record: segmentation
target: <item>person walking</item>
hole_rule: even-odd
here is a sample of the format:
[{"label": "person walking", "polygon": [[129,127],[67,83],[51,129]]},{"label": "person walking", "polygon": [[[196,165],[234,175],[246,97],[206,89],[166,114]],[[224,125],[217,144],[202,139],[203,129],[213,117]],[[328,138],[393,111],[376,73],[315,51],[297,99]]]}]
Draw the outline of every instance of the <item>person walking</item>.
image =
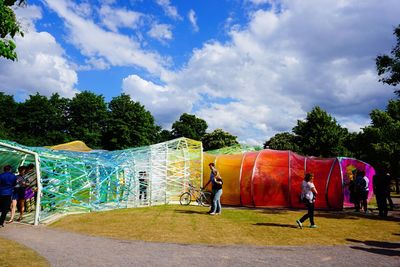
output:
[{"label": "person walking", "polygon": [[11,201],[11,197],[13,192],[13,190],[16,184],[16,176],[11,172],[12,168],[10,165],[6,165],[3,169],[4,171],[0,176],[0,210],[1,214],[0,219],[0,227],[4,227],[4,222],[7,214],[10,208]]},{"label": "person walking", "polygon": [[301,195],[302,199],[308,210],[309,211],[298,220],[296,220],[296,222],[299,227],[299,228],[303,228],[303,224],[308,218],[310,221],[310,228],[317,228],[317,225],[315,225],[314,218],[314,205],[316,197],[318,193],[315,186],[313,182],[314,176],[312,173],[307,173],[301,185],[302,191]]}]

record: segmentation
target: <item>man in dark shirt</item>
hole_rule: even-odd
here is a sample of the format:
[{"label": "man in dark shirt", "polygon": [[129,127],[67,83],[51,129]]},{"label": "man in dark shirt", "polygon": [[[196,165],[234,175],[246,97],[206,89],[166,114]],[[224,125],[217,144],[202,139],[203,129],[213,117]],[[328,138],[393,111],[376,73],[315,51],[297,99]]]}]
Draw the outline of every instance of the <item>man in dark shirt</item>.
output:
[{"label": "man in dark shirt", "polygon": [[11,172],[12,168],[10,165],[8,165],[4,167],[4,171],[0,176],[0,210],[1,214],[0,219],[0,227],[4,227],[4,222],[7,214],[10,208],[11,201],[11,197],[13,192],[13,190],[16,184],[16,176]]}]

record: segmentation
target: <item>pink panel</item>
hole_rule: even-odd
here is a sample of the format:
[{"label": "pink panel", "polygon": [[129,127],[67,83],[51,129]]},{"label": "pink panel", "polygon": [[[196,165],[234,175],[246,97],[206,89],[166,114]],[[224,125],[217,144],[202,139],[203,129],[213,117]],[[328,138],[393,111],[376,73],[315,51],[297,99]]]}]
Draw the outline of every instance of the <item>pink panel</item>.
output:
[{"label": "pink panel", "polygon": [[360,161],[356,159],[348,158],[341,158],[340,161],[341,168],[343,177],[344,189],[344,206],[354,206],[354,204],[350,202],[350,193],[348,189],[348,185],[351,178],[352,180],[352,170],[356,169],[365,171],[366,175],[369,179],[369,193],[368,200],[370,200],[373,195],[373,176],[375,175],[375,171],[373,167],[370,165],[364,162]]}]

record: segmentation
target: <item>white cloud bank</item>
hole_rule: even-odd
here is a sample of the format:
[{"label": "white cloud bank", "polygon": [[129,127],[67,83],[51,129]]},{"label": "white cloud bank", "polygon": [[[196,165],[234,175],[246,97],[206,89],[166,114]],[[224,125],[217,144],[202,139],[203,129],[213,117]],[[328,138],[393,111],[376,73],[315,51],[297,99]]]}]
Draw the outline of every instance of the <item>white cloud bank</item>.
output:
[{"label": "white cloud bank", "polygon": [[65,56],[64,51],[52,35],[46,32],[37,32],[34,26],[34,21],[42,17],[41,10],[38,6],[30,6],[16,10],[17,15],[20,19],[24,33],[24,37],[16,37],[18,60],[14,62],[0,57],[0,82],[1,86],[0,90],[10,95],[14,95],[18,98],[23,99],[29,95],[38,92],[43,95],[49,96],[53,93],[58,93],[62,96],[71,97],[78,91],[74,88],[77,82],[77,74],[72,68]]},{"label": "white cloud bank", "polygon": [[[296,125],[298,119],[304,119],[306,115],[314,106],[319,105],[350,130],[357,130],[369,122],[369,112],[374,108],[383,108],[393,93],[391,89],[379,83],[376,75],[374,58],[379,54],[388,51],[394,43],[392,32],[393,28],[398,22],[399,1],[391,0],[380,2],[370,0],[362,1],[298,1],[283,1],[275,6],[269,10],[259,9],[250,14],[249,24],[240,28],[236,26],[229,31],[230,39],[227,43],[211,41],[196,49],[184,68],[177,72],[161,77],[164,84],[163,98],[171,87],[175,93],[170,95],[170,105],[174,106],[186,103],[179,109],[165,109],[164,113],[177,112],[163,118],[177,118],[187,107],[186,112],[193,112],[208,122],[209,129],[222,128],[239,137],[240,141],[250,143],[261,143],[278,132],[289,131]],[[158,89],[149,87],[145,90],[137,83],[133,85],[125,83],[124,90],[134,96],[141,95],[141,102],[151,95],[150,99],[156,99],[160,94],[153,94]],[[147,104],[149,109],[156,114],[161,114],[166,105]],[[267,1],[252,1],[257,5]]]}]

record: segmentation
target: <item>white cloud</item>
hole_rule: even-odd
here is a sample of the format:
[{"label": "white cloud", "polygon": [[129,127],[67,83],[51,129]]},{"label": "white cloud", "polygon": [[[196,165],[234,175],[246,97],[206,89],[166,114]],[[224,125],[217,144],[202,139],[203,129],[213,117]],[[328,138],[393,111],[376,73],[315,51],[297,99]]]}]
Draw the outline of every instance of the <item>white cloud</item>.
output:
[{"label": "white cloud", "polygon": [[369,122],[369,112],[374,108],[383,108],[389,98],[393,96],[393,90],[379,83],[375,68],[374,58],[380,53],[390,50],[393,43],[392,28],[398,21],[396,10],[400,10],[400,2],[392,0],[378,3],[371,0],[362,2],[362,6],[358,1],[337,2],[331,1],[283,1],[281,10],[277,13],[274,9],[264,10],[260,9],[252,13],[247,26],[233,27],[229,32],[231,39],[225,43],[213,41],[204,44],[202,48],[194,50],[190,59],[183,69],[175,73],[162,77],[167,86],[179,91],[181,97],[189,100],[195,94],[199,100],[193,100],[192,109],[185,112],[193,112],[207,121],[211,129],[222,128],[239,137],[240,141],[254,143],[255,139],[260,144],[278,132],[289,131],[296,125],[298,119],[304,119],[313,106],[319,105],[351,131],[355,131]]},{"label": "white cloud", "polygon": [[166,41],[170,40],[174,37],[173,36],[171,29],[171,25],[165,24],[153,24],[151,28],[148,33],[149,36],[163,43]]},{"label": "white cloud", "polygon": [[134,29],[138,27],[141,18],[143,14],[125,9],[117,8],[113,8],[107,5],[103,5],[99,10],[99,14],[101,18],[102,24],[112,31],[117,32],[119,28],[124,28],[122,27]]},{"label": "white cloud", "polygon": [[182,19],[178,12],[176,7],[172,6],[169,0],[156,0],[156,3],[162,7],[166,15],[176,20],[178,20]]},{"label": "white cloud", "polygon": [[36,32],[33,21],[42,18],[41,9],[37,6],[28,6],[28,7],[16,10],[17,17],[21,22],[25,33],[24,37],[16,37],[18,61],[14,62],[1,58],[0,61],[0,78],[1,90],[9,94],[15,95],[21,99],[25,98],[30,94],[38,93],[48,96],[56,92],[65,97],[72,97],[78,91],[74,88],[77,81],[77,75],[64,55],[64,51],[52,35],[46,32]]},{"label": "white cloud", "polygon": [[183,95],[177,90],[171,87],[157,85],[150,81],[145,80],[136,75],[129,75],[128,77],[124,78],[122,88],[124,93],[129,94],[133,100],[138,101],[146,107],[164,127],[170,127],[170,123],[176,119],[177,114],[181,114],[186,111],[191,109],[193,98]]},{"label": "white cloud", "polygon": [[188,14],[188,17],[190,22],[192,26],[194,31],[197,32],[199,31],[199,28],[197,24],[197,17],[195,11],[191,9]]},{"label": "white cloud", "polygon": [[46,4],[59,15],[63,19],[68,30],[68,40],[79,49],[82,54],[90,59],[95,58],[97,59],[102,58],[108,64],[112,66],[137,66],[143,68],[149,72],[155,74],[160,74],[164,69],[167,60],[156,53],[143,50],[138,42],[125,35],[113,32],[106,31],[94,23],[92,20],[83,18],[73,11],[71,2],[67,0],[45,0]]}]

